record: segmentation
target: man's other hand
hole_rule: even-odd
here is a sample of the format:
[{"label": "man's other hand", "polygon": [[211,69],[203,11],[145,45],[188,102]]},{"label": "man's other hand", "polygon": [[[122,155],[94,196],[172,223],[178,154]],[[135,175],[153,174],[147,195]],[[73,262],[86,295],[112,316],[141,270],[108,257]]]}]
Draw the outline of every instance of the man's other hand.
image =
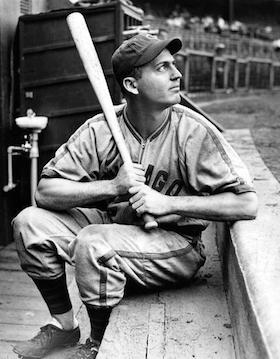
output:
[{"label": "man's other hand", "polygon": [[145,182],[145,172],[143,167],[142,164],[135,163],[131,164],[133,165],[124,163],[120,168],[118,173],[114,181],[117,191],[118,195],[127,194],[129,189],[136,186],[143,185]]},{"label": "man's other hand", "polygon": [[129,201],[132,207],[137,213],[138,215],[142,215],[144,213],[148,213],[153,215],[158,216],[166,215],[170,213],[170,207],[169,203],[170,201],[170,197],[162,194],[150,188],[149,186],[142,184],[143,185],[138,185],[130,188],[128,192],[132,195]]}]

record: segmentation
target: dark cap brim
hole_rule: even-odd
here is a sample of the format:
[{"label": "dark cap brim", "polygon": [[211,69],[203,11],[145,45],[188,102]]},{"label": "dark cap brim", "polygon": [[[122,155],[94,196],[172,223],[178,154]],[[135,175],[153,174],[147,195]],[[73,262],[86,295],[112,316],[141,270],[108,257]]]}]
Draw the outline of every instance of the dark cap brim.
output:
[{"label": "dark cap brim", "polygon": [[137,61],[134,66],[136,67],[138,66],[142,66],[148,63],[158,56],[164,49],[168,49],[172,55],[178,52],[182,47],[182,43],[180,39],[178,38],[173,38],[175,39],[161,40],[156,43],[152,43],[142,56]]}]

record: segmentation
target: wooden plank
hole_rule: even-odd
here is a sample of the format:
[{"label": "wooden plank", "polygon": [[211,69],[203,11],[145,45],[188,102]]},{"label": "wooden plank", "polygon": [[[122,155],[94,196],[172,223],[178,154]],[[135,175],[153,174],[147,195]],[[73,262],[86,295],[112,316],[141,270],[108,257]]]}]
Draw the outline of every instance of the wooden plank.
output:
[{"label": "wooden plank", "polygon": [[0,270],[7,271],[22,271],[22,270],[19,263],[17,262],[6,261],[4,262],[5,261],[0,261]]},{"label": "wooden plank", "polygon": [[[46,305],[43,299],[36,297],[23,296],[19,296],[3,294],[1,292],[0,297],[0,309],[11,310],[17,309],[26,310],[31,310],[35,308],[37,309],[35,310],[43,310],[47,311],[48,310]],[[2,318],[1,317],[0,322],[2,322]]]},{"label": "wooden plank", "polygon": [[149,327],[147,343],[147,353],[146,358],[148,359],[163,358],[165,351],[165,304],[151,304],[149,314]]},{"label": "wooden plank", "polygon": [[[75,48],[75,44],[73,40],[69,40],[69,41],[60,42],[44,44],[44,45],[28,47],[24,48],[22,52],[24,54],[30,54],[41,52],[56,50],[60,50],[66,48]],[[114,35],[103,35],[105,36],[92,37],[93,44],[105,42],[109,41],[114,40]]]},{"label": "wooden plank", "polygon": [[1,355],[1,359],[18,359],[18,355],[17,354],[13,352],[13,346],[17,343],[15,342],[8,342],[0,341]]},{"label": "wooden plank", "polygon": [[[149,322],[151,303],[157,303],[156,294],[139,296],[139,300],[133,297],[124,300],[122,304],[116,307],[111,314],[110,321],[105,333],[98,356],[99,359],[113,358],[132,359],[142,359],[147,358],[147,343],[149,332]],[[151,344],[152,346],[153,339],[151,339]]]},{"label": "wooden plank", "polygon": [[5,251],[0,251],[0,261],[14,261],[19,262],[18,256],[16,250],[12,248],[11,249],[3,250]]},{"label": "wooden plank", "polygon": [[3,341],[10,342],[14,340],[15,339],[19,341],[29,340],[29,339],[33,337],[38,333],[39,329],[37,324],[33,326],[31,325],[27,325],[17,324],[19,325],[11,324],[7,324],[3,325],[0,325],[0,337],[2,341],[1,345]]},{"label": "wooden plank", "polygon": [[32,283],[29,285],[24,284],[26,283],[16,283],[16,285],[13,283],[9,281],[5,281],[1,280],[0,283],[0,292],[1,294],[5,294],[17,296],[21,297],[22,296],[36,297],[40,298],[40,294],[37,288]]},{"label": "wooden plank", "polygon": [[0,311],[1,325],[8,324],[16,324],[20,323],[24,325],[35,325],[42,326],[46,321],[49,317],[48,313],[46,310],[28,309],[12,309],[8,310],[4,309],[0,309]]},{"label": "wooden plank", "polygon": [[196,280],[189,287],[161,292],[160,297],[161,302],[166,304],[166,336],[165,359],[201,358],[220,358],[235,359],[234,350],[230,320],[227,305],[221,273],[220,262],[214,241],[215,235],[212,225],[204,235],[204,242],[206,247],[207,259],[206,263]]},{"label": "wooden plank", "polygon": [[0,270],[0,278],[6,282],[11,282],[15,284],[13,285],[17,285],[19,283],[25,283],[25,285],[34,285],[32,279],[25,273],[21,270],[9,271],[11,270]]},{"label": "wooden plank", "polygon": [[[8,272],[16,271],[20,271],[22,270],[20,266],[18,257],[15,246],[15,243],[13,242],[0,251],[0,278],[10,278],[11,273]],[[3,274],[2,272],[3,269]]]},{"label": "wooden plank", "polygon": [[182,359],[187,357],[194,358],[234,358],[234,351],[232,339],[230,321],[226,311],[227,309],[225,301],[221,300],[221,294],[217,287],[212,288],[208,293],[209,295],[205,296],[205,290],[203,285],[199,287],[195,286],[188,291],[187,296],[185,290],[173,291],[170,293],[165,292],[162,300],[166,302],[166,345],[165,349],[166,353],[165,358],[168,359],[175,358]]}]

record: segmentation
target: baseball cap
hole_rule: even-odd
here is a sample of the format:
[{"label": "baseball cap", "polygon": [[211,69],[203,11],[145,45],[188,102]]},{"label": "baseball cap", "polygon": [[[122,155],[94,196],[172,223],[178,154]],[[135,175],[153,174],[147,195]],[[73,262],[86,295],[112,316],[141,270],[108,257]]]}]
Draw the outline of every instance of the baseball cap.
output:
[{"label": "baseball cap", "polygon": [[113,53],[112,58],[112,64],[114,73],[117,79],[120,80],[129,75],[135,67],[142,66],[148,63],[158,56],[165,48],[169,50],[172,55],[179,51],[182,47],[182,43],[179,38],[175,38],[171,39],[161,40],[150,34],[144,33],[146,34],[140,33],[127,40]]}]

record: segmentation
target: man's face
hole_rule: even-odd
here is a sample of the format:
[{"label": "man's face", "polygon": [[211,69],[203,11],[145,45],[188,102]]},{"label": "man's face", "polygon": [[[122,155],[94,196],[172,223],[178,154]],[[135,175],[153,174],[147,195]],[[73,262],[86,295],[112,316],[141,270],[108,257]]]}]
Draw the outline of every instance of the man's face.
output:
[{"label": "man's face", "polygon": [[142,67],[142,76],[137,81],[137,87],[140,98],[147,102],[148,102],[163,108],[180,102],[180,79],[182,76],[180,72],[176,69],[174,58],[168,50],[164,49],[152,62]]}]

